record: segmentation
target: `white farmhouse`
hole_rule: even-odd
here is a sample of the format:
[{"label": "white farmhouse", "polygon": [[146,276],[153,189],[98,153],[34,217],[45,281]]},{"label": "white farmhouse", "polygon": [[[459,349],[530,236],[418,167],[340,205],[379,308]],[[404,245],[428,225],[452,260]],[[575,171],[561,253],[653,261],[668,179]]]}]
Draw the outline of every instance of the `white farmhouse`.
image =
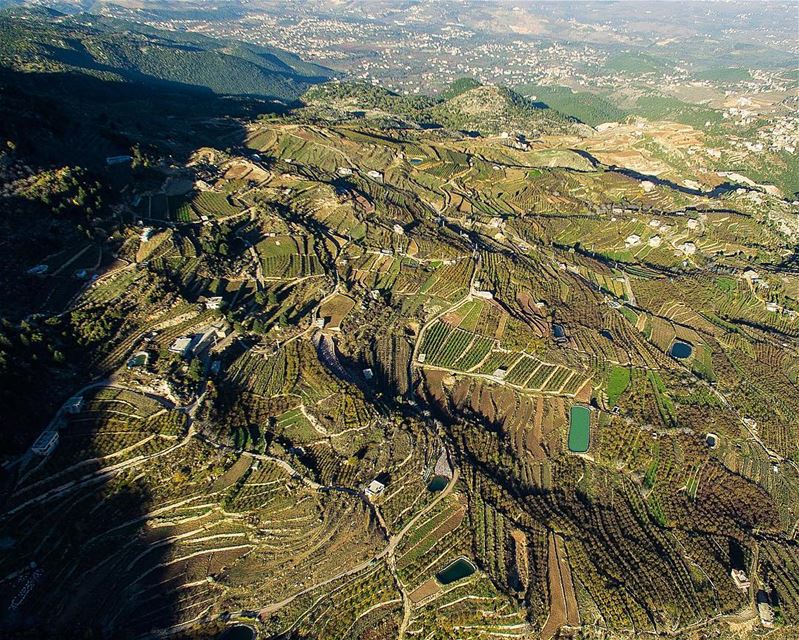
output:
[{"label": "white farmhouse", "polygon": [[44,457],[48,456],[57,446],[59,439],[59,435],[57,431],[44,431],[37,439],[34,443],[31,450],[35,454]]},{"label": "white farmhouse", "polygon": [[750,269],[743,272],[743,277],[747,280],[753,283],[756,283],[760,281],[760,275],[755,271]]},{"label": "white farmhouse", "polygon": [[384,484],[375,479],[366,487],[365,492],[367,496],[371,498],[378,496],[383,493],[386,488]]}]

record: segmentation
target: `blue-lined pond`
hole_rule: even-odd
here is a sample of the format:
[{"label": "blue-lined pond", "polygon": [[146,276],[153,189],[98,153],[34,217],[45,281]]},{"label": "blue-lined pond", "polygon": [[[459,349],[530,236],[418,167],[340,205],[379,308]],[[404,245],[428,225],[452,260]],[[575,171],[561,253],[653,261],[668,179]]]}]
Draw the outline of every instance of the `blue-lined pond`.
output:
[{"label": "blue-lined pond", "polygon": [[678,340],[673,343],[670,349],[669,354],[673,357],[679,359],[685,359],[689,358],[692,354],[693,349],[691,345],[687,343]]},{"label": "blue-lined pond", "polygon": [[242,624],[238,624],[227,628],[220,637],[220,640],[254,640],[256,637],[256,632],[252,627]]},{"label": "blue-lined pond", "polygon": [[461,557],[456,560],[435,575],[439,582],[446,585],[471,575],[476,571],[476,567],[471,562],[465,558]]},{"label": "blue-lined pond", "polygon": [[587,407],[580,405],[573,405],[570,410],[570,426],[568,440],[568,446],[571,451],[577,453],[583,453],[588,451],[590,443],[590,411]]},{"label": "blue-lined pond", "polygon": [[448,482],[448,478],[442,475],[434,476],[428,484],[427,489],[432,492],[436,492],[441,491],[447,486]]}]

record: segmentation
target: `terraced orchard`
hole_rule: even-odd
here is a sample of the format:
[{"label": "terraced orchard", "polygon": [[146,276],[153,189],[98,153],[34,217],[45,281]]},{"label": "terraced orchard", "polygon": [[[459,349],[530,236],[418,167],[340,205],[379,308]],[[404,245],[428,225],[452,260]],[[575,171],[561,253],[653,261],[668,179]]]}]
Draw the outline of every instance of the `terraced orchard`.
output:
[{"label": "terraced orchard", "polygon": [[[754,186],[722,187],[716,175],[658,151],[651,123],[618,125],[635,145],[634,168],[607,154],[612,135],[520,103],[505,110],[530,125],[527,138],[471,127],[452,129],[456,103],[387,100],[363,105],[357,88],[342,85],[309,96],[306,104],[283,113],[236,119],[238,138],[218,120],[196,122],[201,139],[165,182],[134,171],[129,196],[102,235],[102,261],[71,295],[47,296],[59,308],[28,316],[2,343],[35,359],[19,369],[49,408],[26,449],[6,457],[0,527],[0,622],[12,637],[219,638],[230,623],[246,624],[261,638],[361,639],[528,638],[759,638],[764,620],[787,640],[799,625],[799,289],[797,204]],[[684,157],[698,152],[699,131],[685,137]],[[636,170],[658,152],[658,177]]]}]

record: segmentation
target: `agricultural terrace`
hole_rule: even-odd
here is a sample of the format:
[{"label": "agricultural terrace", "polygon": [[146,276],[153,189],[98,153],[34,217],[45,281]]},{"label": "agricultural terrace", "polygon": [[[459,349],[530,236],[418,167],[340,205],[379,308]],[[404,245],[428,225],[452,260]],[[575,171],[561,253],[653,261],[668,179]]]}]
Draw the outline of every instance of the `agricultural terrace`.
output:
[{"label": "agricultural terrace", "polygon": [[156,222],[191,223],[209,220],[228,218],[243,213],[248,206],[234,196],[214,191],[196,191],[187,195],[175,196],[160,194],[143,196],[136,210],[137,214],[145,220]]},{"label": "agricultural terrace", "polygon": [[58,447],[53,454],[44,460],[27,474],[16,495],[21,499],[32,494],[82,476],[92,469],[100,469],[106,462],[123,463],[127,460],[156,455],[174,445],[178,437],[185,433],[186,419],[183,414],[167,408],[158,402],[137,392],[115,387],[105,387],[98,391],[88,400],[80,413],[69,416],[66,425],[61,428]]},{"label": "agricultural terrace", "polygon": [[[424,367],[433,367],[487,377],[497,382],[527,391],[564,395],[576,395],[588,382],[588,376],[567,366],[547,363],[519,348],[523,343],[518,332],[513,334],[507,333],[510,320],[506,312],[491,302],[477,300],[464,303],[427,326],[422,336],[417,354],[417,362]],[[528,338],[530,346],[534,344],[535,336],[531,334]]]},{"label": "agricultural terrace", "polygon": [[502,597],[498,594],[484,574],[474,570],[474,564],[469,559],[471,547],[469,531],[466,525],[466,497],[453,493],[425,513],[405,536],[396,551],[396,563],[397,575],[405,587],[412,610],[409,632],[427,632],[442,620],[452,617],[461,621],[465,629],[472,630],[480,629],[489,634],[500,634],[504,636],[522,636],[530,630],[521,615]]},{"label": "agricultural terrace", "polygon": [[325,329],[340,329],[342,321],[346,318],[347,314],[355,307],[355,301],[351,298],[345,295],[337,294],[325,301],[319,308],[319,317],[325,320]]},{"label": "agricultural terrace", "polygon": [[170,214],[177,222],[188,222],[198,220],[225,218],[240,214],[246,209],[246,205],[232,196],[223,193],[212,191],[202,191],[191,194],[187,197],[170,197]]},{"label": "agricultural terrace", "polygon": [[255,247],[261,262],[261,269],[264,278],[270,280],[292,279],[309,276],[322,275],[324,271],[315,249],[313,239],[307,236],[276,236],[263,239]]},{"label": "agricultural terrace", "polygon": [[[7,603],[30,586],[19,615],[36,620],[55,610],[66,628],[77,628],[90,610],[99,629],[124,621],[133,636],[190,632],[228,612],[259,612],[250,622],[261,635],[329,638],[556,637],[579,626],[612,633],[679,633],[690,627],[711,635],[728,615],[746,626],[750,599],[730,578],[731,547],[738,546],[752,578],[779,591],[782,621],[798,623],[796,570],[799,338],[799,278],[787,268],[795,219],[789,202],[749,189],[721,194],[684,187],[689,153],[669,157],[622,122],[617,133],[536,137],[525,151],[506,138],[415,128],[380,129],[376,118],[354,118],[350,100],[345,117],[321,127],[324,109],[265,119],[250,126],[246,144],[265,160],[225,159],[216,167],[212,149],[191,169],[215,190],[143,197],[133,211],[144,223],[113,231],[111,245],[77,234],[42,262],[59,275],[36,275],[51,303],[72,299],[56,316],[8,328],[8,342],[60,379],[72,370],[115,381],[86,390],[86,406],[66,418],[50,457],[22,456],[0,523],[0,540],[13,540],[13,553],[0,555]],[[176,338],[212,332],[202,356],[169,352]],[[620,168],[628,161],[652,171],[652,181]],[[691,345],[690,357],[670,357],[675,343]],[[131,356],[147,352],[147,365],[125,369]],[[70,336],[62,353],[44,348],[61,337]],[[97,279],[75,276],[77,267],[96,269]],[[384,490],[365,493],[375,479]]]}]

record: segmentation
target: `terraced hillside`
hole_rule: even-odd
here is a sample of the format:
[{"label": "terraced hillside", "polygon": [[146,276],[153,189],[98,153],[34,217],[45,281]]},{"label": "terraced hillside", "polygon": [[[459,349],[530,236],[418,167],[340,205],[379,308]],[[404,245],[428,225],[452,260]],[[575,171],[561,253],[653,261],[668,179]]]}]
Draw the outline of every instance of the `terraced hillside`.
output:
[{"label": "terraced hillside", "polygon": [[[391,111],[398,101],[373,98],[359,110],[358,95],[317,89],[302,109],[238,122],[244,132],[239,145],[223,127],[213,144],[195,146],[178,167],[152,162],[144,175],[133,175],[115,211],[87,241],[88,222],[71,246],[24,266],[49,265],[23,276],[48,293],[37,315],[3,329],[10,353],[30,352],[62,366],[59,408],[34,449],[7,454],[0,525],[2,623],[9,633],[80,634],[84,637],[219,637],[226,625],[246,622],[262,637],[335,638],[733,637],[761,628],[756,599],[762,591],[784,639],[799,625],[799,274],[796,269],[797,206],[768,189],[730,184],[639,145],[620,150],[636,123],[603,133],[509,100],[500,124],[469,108],[495,90],[473,86],[451,98]],[[680,149],[701,141],[699,133],[656,122],[640,129]],[[736,584],[732,569],[743,570],[750,584]],[[70,263],[102,250],[106,258]]]}]

